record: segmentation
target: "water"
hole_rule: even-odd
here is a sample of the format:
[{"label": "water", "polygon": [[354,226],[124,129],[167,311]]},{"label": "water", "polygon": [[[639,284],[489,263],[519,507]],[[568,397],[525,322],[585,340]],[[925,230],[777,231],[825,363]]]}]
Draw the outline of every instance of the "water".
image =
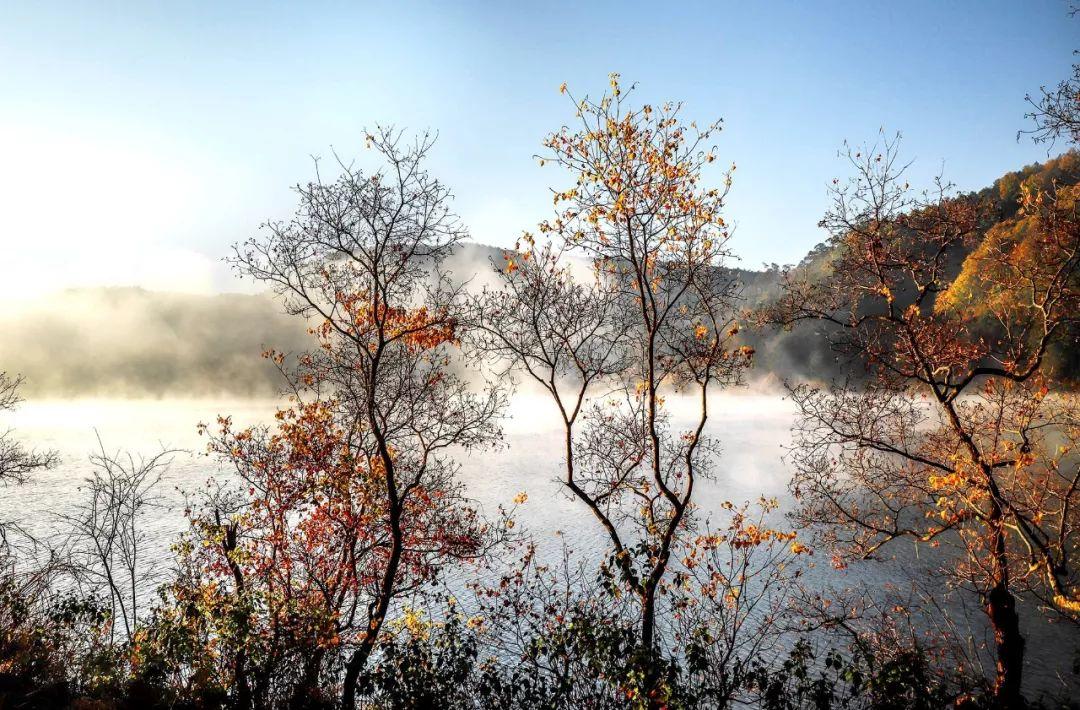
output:
[{"label": "water", "polygon": [[[169,546],[184,527],[184,492],[197,492],[209,478],[227,475],[205,452],[205,440],[196,433],[198,422],[213,423],[218,414],[230,414],[237,426],[270,422],[277,403],[269,400],[167,400],[61,400],[29,402],[0,418],[0,427],[13,426],[19,439],[34,447],[56,449],[63,459],[58,467],[38,474],[26,485],[6,489],[0,503],[0,520],[14,520],[38,537],[55,540],[64,533],[56,514],[72,511],[84,495],[80,487],[91,473],[88,455],[99,450],[99,440],[110,454],[120,449],[150,455],[165,449],[179,449],[161,483],[162,504],[147,528],[155,544],[148,554],[154,568],[166,575],[173,559]],[[519,492],[527,492],[529,500],[516,511],[517,524],[535,539],[540,555],[557,558],[566,542],[583,553],[603,549],[602,532],[579,504],[569,498],[558,481],[562,459],[561,433],[551,403],[541,397],[523,396],[515,400],[505,425],[505,445],[461,456],[461,476],[471,497],[487,512],[494,513],[499,505],[508,506]],[[776,396],[743,394],[719,397],[712,402],[709,432],[722,441],[714,479],[699,486],[695,497],[704,516],[717,513],[723,500],[739,501],[774,495],[790,505],[786,490],[789,474],[781,455],[790,438],[792,404]],[[1072,624],[1047,622],[1032,608],[1026,609],[1024,626],[1029,635],[1026,677],[1028,692],[1068,688],[1073,649],[1080,647],[1080,633]],[[924,547],[917,551],[902,546],[892,561],[854,565],[845,571],[834,571],[821,554],[806,575],[809,585],[864,588],[874,593],[888,586],[903,587],[912,575],[923,575],[940,562],[940,552]],[[986,624],[973,599],[958,595],[945,607],[961,631],[986,641]],[[679,420],[680,402],[672,401],[673,416]]]}]

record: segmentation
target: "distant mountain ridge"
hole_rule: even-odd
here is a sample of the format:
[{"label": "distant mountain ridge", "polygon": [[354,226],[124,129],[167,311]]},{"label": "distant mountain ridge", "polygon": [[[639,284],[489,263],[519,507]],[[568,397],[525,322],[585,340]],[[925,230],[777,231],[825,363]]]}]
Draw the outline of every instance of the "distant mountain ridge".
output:
[{"label": "distant mountain ridge", "polygon": [[[26,394],[34,396],[272,396],[281,385],[277,371],[260,357],[266,347],[295,352],[310,346],[304,322],[286,315],[271,295],[195,295],[149,291],[137,287],[68,290],[0,314],[0,370],[23,373],[27,378]],[[859,371],[858,363],[845,362],[830,350],[817,325],[806,324],[789,331],[743,329],[744,341],[756,349],[756,364],[749,378],[774,383],[782,379],[823,380]],[[1022,186],[1080,185],[1080,154],[1072,150],[1046,162],[1008,173],[974,195],[987,202],[989,217],[982,234],[1011,225],[1016,220]],[[476,284],[495,283],[491,265],[501,265],[504,249],[469,243],[457,250],[443,265],[459,280],[471,280]],[[777,267],[759,271],[737,268],[731,270],[743,284],[743,308],[752,309],[765,305],[780,292],[783,271]],[[1080,336],[1071,333],[1065,345],[1051,353],[1051,364],[1061,380],[1080,380]],[[792,269],[811,278],[825,272],[833,251],[825,243],[817,245]],[[952,276],[962,272],[965,254],[952,265]]]}]

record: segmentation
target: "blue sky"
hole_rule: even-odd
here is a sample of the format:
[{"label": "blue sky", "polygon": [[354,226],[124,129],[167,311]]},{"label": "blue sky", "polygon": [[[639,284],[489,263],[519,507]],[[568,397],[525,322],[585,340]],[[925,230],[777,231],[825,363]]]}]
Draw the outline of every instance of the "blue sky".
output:
[{"label": "blue sky", "polygon": [[1025,93],[1066,77],[1080,41],[1080,19],[1068,19],[1065,1],[1024,2],[816,3],[507,2],[235,3],[4,3],[0,15],[0,236],[11,259],[0,297],[83,285],[128,284],[183,290],[230,290],[237,287],[218,262],[230,243],[253,234],[261,220],[288,215],[295,203],[288,187],[313,175],[310,155],[362,154],[362,128],[380,122],[441,132],[430,168],[452,187],[475,241],[508,246],[551,208],[547,189],[565,180],[532,159],[543,136],[573,116],[558,87],[565,80],[576,93],[602,91],[612,70],[638,83],[641,101],[684,100],[686,116],[702,121],[724,118],[719,157],[738,166],[727,215],[737,224],[733,247],[746,266],[795,261],[824,236],[815,226],[826,204],[825,184],[843,170],[835,154],[842,141],[872,141],[880,128],[902,132],[917,182],[941,170],[963,190],[983,187],[1003,172],[1047,157],[1047,149],[1015,138],[1023,123]]}]

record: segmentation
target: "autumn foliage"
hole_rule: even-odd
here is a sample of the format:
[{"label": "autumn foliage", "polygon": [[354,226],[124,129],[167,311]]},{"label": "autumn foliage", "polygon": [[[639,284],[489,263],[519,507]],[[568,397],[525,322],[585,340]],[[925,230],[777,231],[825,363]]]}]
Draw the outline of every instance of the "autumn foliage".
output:
[{"label": "autumn foliage", "polygon": [[[827,388],[796,386],[790,391],[802,415],[797,425],[792,490],[802,503],[797,518],[819,531],[840,565],[851,559],[879,555],[885,546],[902,539],[954,548],[943,569],[956,585],[979,593],[995,636],[997,704],[1012,708],[1019,700],[1024,644],[1017,608],[1017,595],[1030,590],[1064,613],[1075,614],[1076,574],[1068,552],[1076,546],[1077,469],[1074,453],[1077,413],[1072,398],[1049,395],[1046,352],[1075,326],[1080,268],[1080,228],[1071,189],[1024,192],[1021,210],[1012,223],[992,231],[975,247],[983,208],[975,198],[949,195],[944,184],[926,198],[913,194],[904,180],[895,140],[846,154],[856,174],[849,184],[835,183],[833,207],[821,224],[832,232],[837,255],[824,279],[791,282],[786,298],[772,314],[781,321],[812,319],[828,323],[833,347],[867,368],[872,377],[863,385],[838,382]],[[977,303],[964,300],[975,286],[982,295]],[[957,278],[955,263],[966,255]]]},{"label": "autumn foliage", "polygon": [[[336,177],[296,186],[297,211],[233,247],[230,266],[274,292],[287,313],[306,324],[307,348],[262,353],[284,385],[274,420],[241,427],[228,415],[199,427],[214,474],[186,502],[186,530],[173,546],[175,569],[142,575],[146,487],[162,480],[163,457],[128,472],[102,453],[105,471],[89,479],[89,518],[59,545],[30,544],[37,557],[18,558],[0,522],[0,707],[191,708],[626,708],[1023,708],[1027,605],[1042,620],[1080,621],[1080,403],[1066,388],[1080,320],[1080,159],[1075,152],[1000,180],[989,193],[960,194],[940,179],[922,193],[909,186],[897,139],[843,151],[852,177],[833,181],[823,227],[830,236],[800,267],[769,270],[783,293],[748,304],[747,287],[732,264],[727,202],[735,168],[718,165],[720,122],[697,126],[678,103],[642,104],[614,73],[600,98],[578,97],[563,83],[573,119],[543,139],[538,167],[555,172],[551,216],[520,237],[472,286],[445,266],[468,234],[451,207],[451,191],[425,169],[435,138],[380,127],[364,136],[377,167],[336,160]],[[770,328],[809,327],[847,376],[786,383],[797,412],[789,451],[790,500],[761,495],[741,504],[716,484],[722,438],[713,412],[743,404],[718,392],[741,384]],[[500,444],[507,397],[518,385],[539,388],[560,426],[557,449],[537,452],[570,501],[545,500],[518,487],[484,512],[458,478],[462,460]],[[935,586],[907,597],[819,588],[825,565],[841,570],[883,557],[903,544],[933,551]],[[970,594],[984,611],[993,668],[986,677],[950,634],[917,615],[954,594]],[[18,483],[56,461],[52,453],[30,451],[0,433],[0,484]],[[1072,95],[1064,88],[1036,103],[1039,137],[1075,136]],[[513,518],[518,506],[558,506],[573,522],[548,546]],[[0,411],[16,406],[19,380],[0,373]],[[146,579],[165,579],[147,605]],[[110,566],[116,557],[129,575],[120,584]]]}]

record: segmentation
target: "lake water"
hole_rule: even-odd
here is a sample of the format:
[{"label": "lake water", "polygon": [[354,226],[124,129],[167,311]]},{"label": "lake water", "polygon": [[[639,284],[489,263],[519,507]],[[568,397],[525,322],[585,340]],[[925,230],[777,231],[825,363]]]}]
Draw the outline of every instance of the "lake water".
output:
[{"label": "lake water", "polygon": [[[110,400],[32,401],[0,418],[0,427],[14,427],[18,438],[31,446],[58,450],[63,460],[56,468],[36,475],[28,484],[6,489],[0,502],[0,519],[17,521],[35,535],[51,539],[63,533],[55,514],[71,510],[81,498],[80,486],[91,471],[87,456],[98,449],[98,436],[108,452],[122,450],[151,455],[167,447],[187,450],[176,454],[162,482],[164,504],[148,528],[157,544],[150,552],[156,566],[167,572],[172,558],[169,546],[184,526],[182,491],[197,492],[210,477],[221,475],[216,462],[203,454],[205,442],[196,432],[198,422],[213,422],[218,414],[232,415],[237,426],[270,421],[277,403],[266,400]],[[564,493],[557,479],[562,461],[560,433],[551,404],[541,397],[523,396],[516,398],[505,424],[505,446],[461,457],[461,475],[469,493],[484,509],[493,512],[524,490],[530,498],[516,513],[517,523],[535,539],[541,555],[558,555],[567,539],[580,551],[602,550],[601,532],[584,510]],[[711,403],[710,432],[723,444],[714,479],[699,487],[695,498],[706,516],[725,500],[740,501],[768,495],[787,501],[786,486],[789,473],[782,458],[793,416],[791,403],[773,395],[738,394],[718,397]],[[1049,624],[1029,608],[1023,621],[1029,637],[1026,685],[1032,690],[1060,690],[1076,680],[1069,675],[1074,649],[1080,647],[1080,633],[1073,624]],[[819,586],[860,587],[876,592],[888,585],[903,587],[912,574],[919,575],[934,565],[929,547],[916,551],[904,546],[892,561],[865,563],[838,573],[822,558],[807,572],[808,583]],[[973,599],[955,598],[947,606],[951,617],[981,640],[986,638],[985,623]],[[678,422],[679,402],[672,402],[673,415]]]}]

